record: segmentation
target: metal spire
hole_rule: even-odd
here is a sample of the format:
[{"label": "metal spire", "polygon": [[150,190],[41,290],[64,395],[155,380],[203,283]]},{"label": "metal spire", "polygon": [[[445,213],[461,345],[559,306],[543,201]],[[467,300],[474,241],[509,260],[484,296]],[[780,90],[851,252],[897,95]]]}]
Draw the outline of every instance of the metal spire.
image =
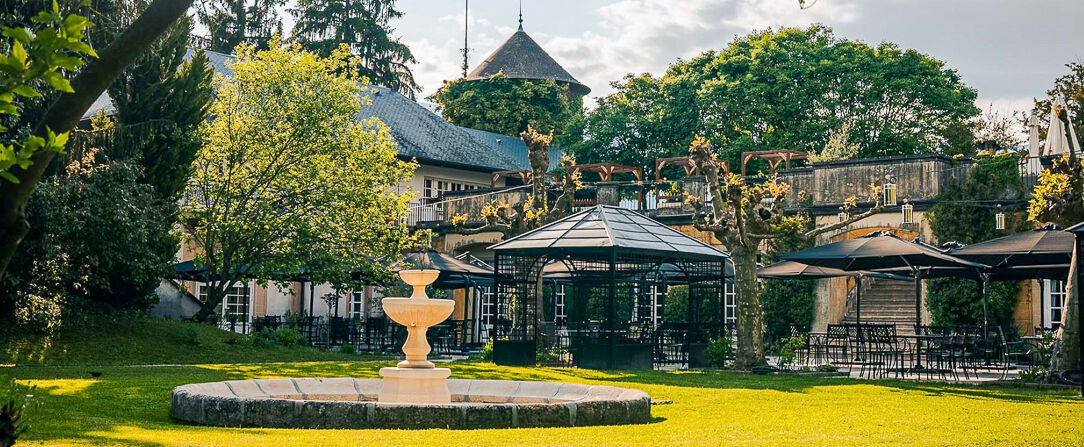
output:
[{"label": "metal spire", "polygon": [[520,0],[519,3],[519,21],[518,19],[519,25],[519,31],[523,31],[523,15],[522,0]]},{"label": "metal spire", "polygon": [[469,20],[469,0],[465,0],[465,15],[464,38],[464,46],[462,52],[463,55],[462,72],[464,78],[468,76],[469,62],[469,49],[468,42]]}]

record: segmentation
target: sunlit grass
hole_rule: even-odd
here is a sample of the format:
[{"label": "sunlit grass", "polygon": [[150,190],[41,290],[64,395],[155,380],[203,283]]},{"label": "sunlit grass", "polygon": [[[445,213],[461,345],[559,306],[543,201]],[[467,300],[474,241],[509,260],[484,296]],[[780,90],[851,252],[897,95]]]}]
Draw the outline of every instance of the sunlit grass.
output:
[{"label": "sunlit grass", "polygon": [[653,407],[654,422],[645,425],[571,428],[449,431],[235,429],[193,426],[168,419],[170,389],[184,383],[260,377],[377,377],[377,370],[388,362],[336,362],[317,362],[97,368],[103,375],[92,379],[87,367],[21,367],[0,369],[0,377],[12,377],[37,386],[31,432],[26,435],[26,442],[47,445],[173,445],[336,446],[343,445],[436,446],[469,445],[473,446],[582,445],[596,446],[693,445],[1079,445],[1084,436],[1084,401],[1070,392],[1011,387],[985,387],[881,381],[874,382],[835,378],[771,377],[713,371],[662,372],[658,371],[614,372],[566,369],[498,367],[487,363],[453,363],[453,377],[602,383],[641,389],[656,399],[673,403]]}]

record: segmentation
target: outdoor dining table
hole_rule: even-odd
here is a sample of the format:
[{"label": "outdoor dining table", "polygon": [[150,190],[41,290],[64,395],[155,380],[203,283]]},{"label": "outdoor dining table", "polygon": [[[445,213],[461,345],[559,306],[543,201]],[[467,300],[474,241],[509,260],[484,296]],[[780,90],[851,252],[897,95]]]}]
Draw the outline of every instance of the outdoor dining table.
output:
[{"label": "outdoor dining table", "polygon": [[945,339],[943,335],[935,334],[896,334],[896,339],[910,340],[914,340],[914,364],[910,370],[913,371],[924,371],[926,368],[921,364],[922,348],[922,341],[939,340]]}]

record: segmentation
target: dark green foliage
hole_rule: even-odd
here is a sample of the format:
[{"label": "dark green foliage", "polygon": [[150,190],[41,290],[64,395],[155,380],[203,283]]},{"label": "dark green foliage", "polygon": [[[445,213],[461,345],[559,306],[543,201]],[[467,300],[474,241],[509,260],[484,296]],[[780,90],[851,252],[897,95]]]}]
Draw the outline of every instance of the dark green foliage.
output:
[{"label": "dark green foliage", "polygon": [[18,439],[29,427],[26,420],[27,394],[28,389],[12,381],[0,394],[0,447],[12,447]]},{"label": "dark green foliage", "polygon": [[[995,229],[996,202],[1009,203],[1020,200],[1027,194],[1018,172],[1018,160],[1015,156],[1005,155],[979,158],[971,176],[967,181],[949,186],[938,197],[938,202],[930,211],[929,222],[937,241],[942,243],[952,241],[969,244],[1004,236],[1007,232]],[[956,278],[928,279],[927,305],[934,325],[950,325],[981,324],[983,320],[981,286],[978,282]],[[991,282],[987,295],[989,300],[988,315],[990,323],[1007,327],[1011,325],[1020,284],[1013,282]],[[1007,227],[1019,229],[1022,219],[1017,206],[1004,206],[1007,217]]]},{"label": "dark green foliage", "polygon": [[583,120],[583,132],[589,137],[578,144],[562,144],[562,147],[571,147],[580,163],[611,162],[643,168],[646,178],[655,176],[655,158],[682,156],[687,155],[689,146],[697,128],[697,116],[689,111],[691,103],[682,103],[678,99],[682,97],[679,86],[663,86],[662,81],[646,73],[638,76],[628,75],[621,81],[611,84],[618,91],[608,96],[599,98],[597,106]]},{"label": "dark green foliage", "polygon": [[408,46],[392,35],[394,30],[388,22],[402,17],[403,13],[395,8],[395,0],[300,0],[291,11],[296,21],[292,31],[293,38],[305,48],[326,57],[341,45],[345,44],[353,55],[358,57],[355,68],[373,84],[393,89],[413,99],[416,92],[422,89],[417,84],[409,66],[416,61]]},{"label": "dark green foliage", "polygon": [[258,347],[271,347],[275,346],[292,347],[303,346],[308,342],[302,333],[295,329],[289,328],[283,328],[275,329],[265,328],[252,335],[253,339],[253,344]]},{"label": "dark green foliage", "polygon": [[530,125],[539,132],[546,133],[552,131],[561,135],[572,118],[582,110],[582,100],[570,98],[569,87],[552,80],[536,80],[510,79],[498,74],[488,79],[471,81],[461,79],[445,83],[430,99],[437,103],[444,118],[456,125],[518,137]]},{"label": "dark green foliage", "polygon": [[[791,336],[790,327],[793,326],[802,331],[809,331],[812,326],[816,302],[816,280],[790,280],[764,279],[762,283],[760,302],[764,312],[765,334],[765,345],[771,347],[777,345],[779,341]],[[789,233],[778,239],[774,240],[768,251],[765,262],[770,263],[778,261],[780,255],[812,247],[814,241],[800,238],[795,233]]]},{"label": "dark green foliage", "polygon": [[643,153],[650,157],[685,148],[693,137],[701,134],[714,142],[722,158],[736,167],[741,151],[785,149],[812,151],[823,149],[832,131],[850,123],[849,142],[859,145],[858,158],[950,151],[953,126],[980,114],[974,103],[977,92],[964,84],[957,73],[935,58],[885,42],[875,46],[839,38],[825,25],[813,25],[809,27],[758,31],[736,38],[723,50],[707,52],[688,61],[679,60],[659,79],[643,76],[626,78],[626,86],[599,102],[600,107],[588,117],[587,147],[611,145],[616,153]]},{"label": "dark green foliage", "polygon": [[719,368],[725,368],[730,362],[734,360],[735,355],[735,351],[732,338],[725,333],[722,337],[717,338],[710,341],[707,347],[707,355],[712,365]]},{"label": "dark green foliage", "polygon": [[116,107],[116,128],[91,137],[112,159],[140,164],[144,171],[144,181],[154,187],[159,197],[173,202],[184,187],[192,160],[201,142],[196,128],[206,119],[212,92],[211,80],[212,74],[207,58],[202,52],[196,53],[189,62],[185,61],[192,24],[191,19],[182,19],[173,25],[165,36],[134,61],[110,87],[108,91]]},{"label": "dark green foliage", "polygon": [[[978,281],[956,278],[943,278],[927,280],[927,305],[931,315],[931,320],[934,325],[981,325],[983,321],[983,310],[981,285]],[[1016,306],[1019,282],[990,282],[988,292],[988,320],[991,326],[1012,327],[1014,310]]]},{"label": "dark green foliage", "polygon": [[765,342],[768,347],[773,346],[779,341],[790,336],[790,327],[793,326],[802,331],[808,331],[812,326],[815,307],[816,295],[815,291],[816,281],[806,280],[778,280],[770,279],[763,282],[760,298],[762,307],[764,311],[765,335]]},{"label": "dark green foliage", "polygon": [[4,296],[5,316],[20,316],[28,304],[43,306],[51,317],[43,322],[40,312],[20,319],[25,324],[40,330],[56,323],[56,305],[81,306],[87,302],[117,308],[145,308],[156,300],[153,290],[171,267],[172,255],[160,249],[167,246],[176,247],[178,241],[171,233],[171,221],[162,218],[169,211],[154,195],[151,186],[139,183],[140,169],[120,162],[95,164],[91,161],[70,166],[65,174],[40,184],[31,196],[27,210],[31,231],[23,242],[0,286],[0,295]]},{"label": "dark green foliage", "polygon": [[274,33],[282,33],[282,22],[278,15],[278,8],[286,4],[286,0],[204,0],[197,3],[197,16],[199,21],[207,30],[207,49],[227,54],[231,54],[236,46],[243,43],[252,45],[265,50]]}]

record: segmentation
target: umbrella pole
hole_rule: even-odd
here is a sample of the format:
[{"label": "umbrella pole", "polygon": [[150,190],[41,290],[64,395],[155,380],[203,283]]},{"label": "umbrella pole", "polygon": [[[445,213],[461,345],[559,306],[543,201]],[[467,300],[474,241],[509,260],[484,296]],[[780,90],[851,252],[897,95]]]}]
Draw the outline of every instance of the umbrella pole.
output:
[{"label": "umbrella pole", "polygon": [[[862,281],[862,275],[860,274],[855,277],[856,283],[856,335],[860,343],[865,335],[864,334],[861,328],[861,303]],[[863,360],[858,353],[861,350],[857,349],[856,350],[854,361],[861,361]]]},{"label": "umbrella pole", "polygon": [[[921,282],[922,278],[921,271],[914,267],[915,297],[915,309],[916,313],[915,320],[915,327],[914,327],[916,335],[921,334],[922,319],[921,316]],[[921,356],[922,348],[921,339],[916,339],[916,348],[919,353],[913,366],[913,370],[918,371],[925,369],[921,362]]]},{"label": "umbrella pole", "polygon": [[[982,282],[983,319],[983,340],[987,347],[989,347],[988,316],[987,310],[988,306],[988,295],[989,275],[985,273],[981,274]],[[988,350],[984,349],[984,358],[985,356],[984,366],[990,366],[991,364],[990,359],[988,354]]]}]

